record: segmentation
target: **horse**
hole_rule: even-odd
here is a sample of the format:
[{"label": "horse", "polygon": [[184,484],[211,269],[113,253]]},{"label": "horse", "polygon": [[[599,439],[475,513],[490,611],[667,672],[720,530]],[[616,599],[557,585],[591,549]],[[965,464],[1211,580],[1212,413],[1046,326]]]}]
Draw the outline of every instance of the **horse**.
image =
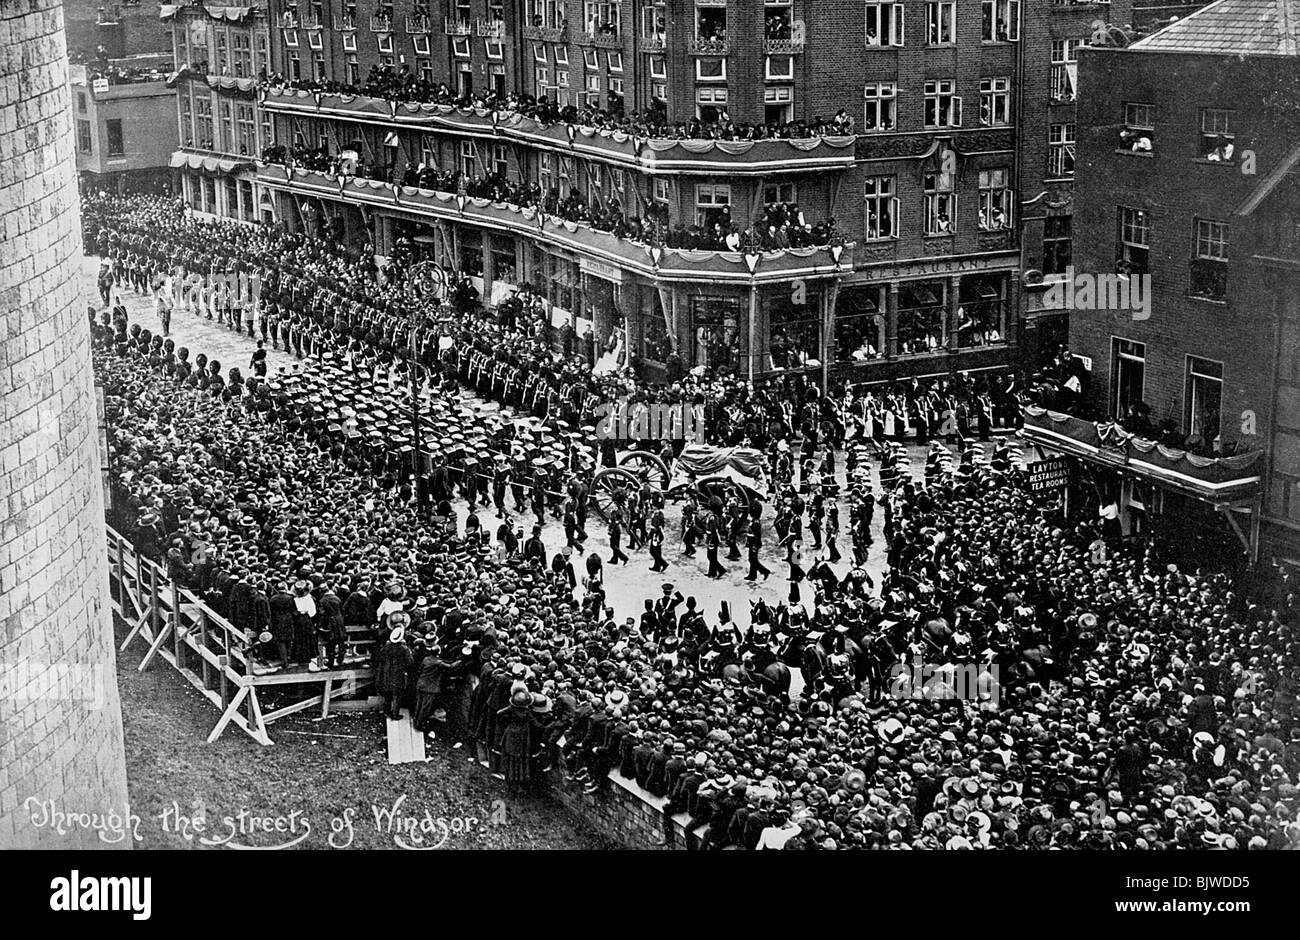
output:
[{"label": "horse", "polygon": [[784,696],[788,695],[792,682],[792,673],[789,666],[779,660],[774,659],[761,669],[755,670],[745,661],[732,661],[722,665],[720,675],[725,679],[734,679],[743,683],[757,684],[762,690],[770,695]]},{"label": "horse", "polygon": [[[827,633],[817,638],[809,637],[802,648],[800,665],[805,679],[805,688],[811,689],[826,669],[827,660],[835,653],[835,635]],[[855,685],[859,685],[867,677],[868,669],[867,657],[859,644],[846,636],[843,639],[843,655],[847,656],[849,661],[849,671]]]}]

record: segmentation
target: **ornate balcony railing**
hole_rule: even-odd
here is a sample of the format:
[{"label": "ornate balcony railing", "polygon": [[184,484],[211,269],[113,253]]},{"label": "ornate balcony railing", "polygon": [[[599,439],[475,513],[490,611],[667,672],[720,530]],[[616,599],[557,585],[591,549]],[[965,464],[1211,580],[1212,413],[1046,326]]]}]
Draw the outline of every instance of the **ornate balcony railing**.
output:
[{"label": "ornate balcony railing", "polygon": [[450,18],[445,18],[444,23],[444,31],[447,36],[470,36],[472,33],[472,23],[467,20],[458,20]]},{"label": "ornate balcony railing", "polygon": [[795,55],[804,53],[804,43],[790,39],[766,39],[764,45],[766,55]]},{"label": "ornate balcony railing", "polygon": [[666,47],[666,38],[664,34],[642,34],[640,37],[640,46],[642,51],[649,52],[663,51]]},{"label": "ornate balcony railing", "polygon": [[351,31],[356,29],[355,17],[348,15],[342,15],[336,14],[332,17],[335,30],[344,31]]},{"label": "ornate balcony railing", "polygon": [[391,17],[371,16],[369,22],[369,27],[372,32],[381,33],[392,32],[393,23]]},{"label": "ornate balcony railing", "polygon": [[525,25],[522,29],[522,34],[525,39],[553,42],[562,42],[566,40],[567,34],[567,28],[563,26],[556,27],[534,26]]},{"label": "ornate balcony railing", "polygon": [[689,42],[689,52],[698,55],[729,55],[729,43],[727,39],[705,38],[697,36]]},{"label": "ornate balcony railing", "polygon": [[300,27],[300,20],[298,14],[290,11],[285,11],[280,18],[280,27],[286,29],[295,29]]},{"label": "ornate balcony railing", "polygon": [[414,16],[406,16],[405,20],[406,32],[412,34],[432,33],[432,22],[430,17],[426,15],[416,15]]},{"label": "ornate balcony railing", "polygon": [[475,21],[475,33],[478,37],[499,39],[503,39],[505,34],[505,23],[501,20],[488,20],[480,18]]}]

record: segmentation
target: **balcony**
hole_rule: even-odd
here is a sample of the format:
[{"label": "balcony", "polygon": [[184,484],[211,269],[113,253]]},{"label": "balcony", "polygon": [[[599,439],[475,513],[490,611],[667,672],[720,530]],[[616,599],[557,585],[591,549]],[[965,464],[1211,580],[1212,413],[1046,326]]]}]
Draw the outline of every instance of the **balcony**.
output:
[{"label": "balcony", "polygon": [[626,272],[657,280],[696,283],[703,279],[711,283],[747,286],[753,281],[774,284],[787,283],[791,277],[832,277],[852,267],[852,246],[846,246],[836,266],[830,247],[762,253],[752,277],[741,253],[663,248],[655,263],[649,246],[555,216],[546,215],[535,208],[504,203],[354,177],[337,178],[323,173],[297,168],[290,170],[279,164],[261,164],[257,180],[264,185],[305,195],[388,209],[396,208],[422,217],[456,222],[541,240],[548,244],[611,264]]},{"label": "balcony", "polygon": [[1205,501],[1218,504],[1249,497],[1258,489],[1264,467],[1260,450],[1224,457],[1202,457],[1126,432],[1115,422],[1097,422],[1033,406],[1025,406],[1023,435],[1027,441],[1054,451],[1079,457],[1089,462],[1134,474]]},{"label": "balcony", "polygon": [[475,35],[482,38],[503,39],[505,35],[505,23],[501,20],[488,20],[480,18],[475,21]]},{"label": "balcony", "polygon": [[371,16],[369,22],[370,31],[377,33],[388,33],[392,31],[393,25],[392,17],[376,16]]},{"label": "balcony", "polygon": [[449,36],[463,36],[467,37],[471,35],[473,31],[473,24],[467,20],[458,20],[450,18],[444,18],[444,33]]},{"label": "balcony", "polygon": [[309,30],[319,30],[324,28],[323,20],[321,15],[314,11],[301,14],[299,23],[302,28]]},{"label": "balcony", "polygon": [[804,53],[804,42],[788,39],[766,39],[764,43],[765,53],[769,55],[795,55]]},{"label": "balcony", "polygon": [[363,95],[345,96],[325,92],[317,97],[308,91],[271,86],[266,89],[261,105],[268,111],[288,116],[346,121],[380,126],[387,130],[402,128],[433,132],[444,131],[499,140],[508,139],[530,147],[567,152],[633,171],[714,175],[723,170],[729,175],[754,177],[769,174],[775,164],[790,172],[840,171],[852,166],[855,159],[855,137],[734,141],[671,139],[636,142],[627,133],[582,126],[570,128],[562,124],[541,125],[526,116],[502,111],[496,124],[486,109],[461,109],[448,104],[397,103],[395,109],[387,100]]},{"label": "balcony", "polygon": [[343,15],[335,14],[332,18],[335,31],[354,31],[356,28],[355,17],[352,15]]},{"label": "balcony", "polygon": [[280,27],[286,29],[296,29],[300,27],[300,19],[297,13],[287,11],[282,14],[280,18]]},{"label": "balcony", "polygon": [[428,15],[405,16],[405,29],[408,34],[426,34],[432,32],[432,20]]},{"label": "balcony", "polygon": [[575,41],[579,45],[618,50],[622,48],[622,38],[620,33],[613,33],[593,32],[589,30],[580,34]]},{"label": "balcony", "polygon": [[656,34],[642,34],[639,38],[640,49],[645,52],[661,52],[665,50],[666,46],[666,34],[658,33]]},{"label": "balcony", "polygon": [[729,41],[724,38],[705,38],[697,36],[688,43],[688,51],[695,55],[719,55],[724,56],[729,54]]},{"label": "balcony", "polygon": [[521,30],[523,38],[532,40],[552,42],[564,42],[567,38],[567,27],[562,25],[557,27],[535,26],[524,25]]}]

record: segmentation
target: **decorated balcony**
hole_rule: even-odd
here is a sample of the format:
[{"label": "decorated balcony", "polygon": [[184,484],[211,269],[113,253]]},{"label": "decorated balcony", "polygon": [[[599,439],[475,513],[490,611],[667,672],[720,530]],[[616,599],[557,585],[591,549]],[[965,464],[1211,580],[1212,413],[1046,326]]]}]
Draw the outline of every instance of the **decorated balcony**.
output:
[{"label": "decorated balcony", "polygon": [[532,40],[552,42],[565,42],[567,37],[567,28],[563,26],[552,27],[529,25],[524,25],[521,30],[523,38]]},{"label": "decorated balcony", "polygon": [[267,88],[262,105],[269,111],[297,116],[349,120],[378,125],[390,129],[410,128],[435,133],[440,130],[519,142],[536,148],[568,153],[645,172],[680,172],[760,176],[775,171],[785,172],[848,168],[854,164],[854,136],[744,141],[645,138],[607,129],[560,124],[544,125],[516,112],[495,112],[430,103],[398,103],[375,97],[317,93],[281,88]]},{"label": "decorated balcony", "polygon": [[484,199],[344,175],[339,176],[277,164],[262,164],[258,176],[259,183],[302,196],[313,196],[415,214],[433,220],[461,223],[536,239],[650,278],[672,281],[748,284],[781,283],[798,278],[830,277],[852,269],[852,245],[760,252],[747,257],[739,252],[675,249],[638,243],[536,209]]},{"label": "decorated balcony", "polygon": [[1097,422],[1028,405],[1024,410],[1024,437],[1029,442],[1058,452],[1079,457],[1092,463],[1132,473],[1213,503],[1226,503],[1252,497],[1258,489],[1265,466],[1262,450],[1222,457],[1202,457],[1126,432],[1115,422]]}]

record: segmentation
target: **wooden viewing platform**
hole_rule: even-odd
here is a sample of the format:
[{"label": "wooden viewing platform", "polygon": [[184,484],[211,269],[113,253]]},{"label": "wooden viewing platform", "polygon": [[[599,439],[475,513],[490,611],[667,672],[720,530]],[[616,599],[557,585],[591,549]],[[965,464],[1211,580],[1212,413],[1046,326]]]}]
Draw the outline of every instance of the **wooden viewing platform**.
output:
[{"label": "wooden viewing platform", "polygon": [[[314,672],[305,669],[257,673],[251,653],[252,641],[188,589],[172,582],[158,564],[140,554],[127,539],[108,527],[110,591],[114,610],[130,628],[119,649],[123,651],[139,640],[148,647],[137,669],[143,672],[157,656],[173,668],[219,710],[220,717],[206,740],[214,743],[232,723],[262,745],[272,745],[266,726],[285,716],[319,706],[322,720],[335,711],[364,711],[376,708],[366,697],[358,698],[360,689],[374,680],[368,658],[358,666]],[[264,713],[257,689],[270,686],[320,686],[320,692]],[[348,641],[348,655],[364,653],[371,642],[365,631],[351,630],[365,637]]]}]

